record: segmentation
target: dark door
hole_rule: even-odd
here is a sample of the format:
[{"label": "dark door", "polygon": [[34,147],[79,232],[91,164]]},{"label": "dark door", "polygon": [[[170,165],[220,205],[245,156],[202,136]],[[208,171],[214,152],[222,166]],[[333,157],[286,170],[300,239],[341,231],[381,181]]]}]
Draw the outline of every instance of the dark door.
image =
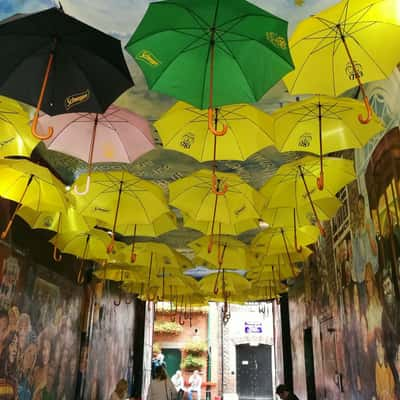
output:
[{"label": "dark door", "polygon": [[311,327],[304,330],[304,342],[305,364],[306,377],[307,395],[307,400],[316,400],[315,382],[314,373],[314,363],[313,348],[312,331]]},{"label": "dark door", "polygon": [[169,377],[172,377],[175,373],[176,371],[180,369],[181,357],[181,353],[180,349],[166,348],[162,349],[162,351],[165,357],[164,360],[166,364],[166,367]]},{"label": "dark door", "polygon": [[271,346],[265,345],[251,346],[246,344],[236,346],[236,351],[237,359],[236,363],[237,377],[237,392],[240,400],[268,400],[273,398],[272,379]]}]

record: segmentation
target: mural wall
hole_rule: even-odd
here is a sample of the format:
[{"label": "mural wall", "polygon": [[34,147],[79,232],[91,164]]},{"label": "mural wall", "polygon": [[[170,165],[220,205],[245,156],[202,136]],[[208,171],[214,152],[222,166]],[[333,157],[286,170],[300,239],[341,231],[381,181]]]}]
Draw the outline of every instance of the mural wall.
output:
[{"label": "mural wall", "polygon": [[305,268],[303,279],[289,292],[291,319],[295,318],[291,327],[292,345],[294,375],[294,387],[297,394],[306,399],[307,383],[304,374],[304,356],[303,333],[305,328],[311,327],[313,334],[315,374],[317,393],[316,398],[333,399],[399,399],[400,395],[400,185],[400,132],[398,128],[400,112],[397,100],[400,92],[400,73],[396,70],[388,81],[375,83],[369,87],[369,94],[375,110],[385,123],[385,132],[375,138],[363,149],[355,152],[357,179],[338,195],[345,204],[330,225],[330,234],[319,242],[309,263]]},{"label": "mural wall", "polygon": [[79,354],[80,332],[79,324],[81,305],[81,289],[58,275],[40,266],[32,264],[29,259],[10,251],[11,250],[0,243],[0,399],[17,399],[21,400],[40,399],[74,399]]}]

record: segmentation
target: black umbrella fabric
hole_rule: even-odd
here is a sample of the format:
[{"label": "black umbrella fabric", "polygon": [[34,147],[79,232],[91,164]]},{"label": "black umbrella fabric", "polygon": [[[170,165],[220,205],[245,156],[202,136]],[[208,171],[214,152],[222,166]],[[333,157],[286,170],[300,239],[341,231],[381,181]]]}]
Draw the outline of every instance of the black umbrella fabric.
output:
[{"label": "black umbrella fabric", "polygon": [[32,127],[32,133],[36,131],[36,118],[40,110],[52,115],[73,112],[82,112],[103,113],[114,100],[127,89],[134,85],[123,55],[120,41],[64,13],[61,8],[51,8],[44,11],[28,15],[20,14],[0,22],[0,47],[2,51],[2,59],[0,65],[0,94],[16,99],[37,107]]}]

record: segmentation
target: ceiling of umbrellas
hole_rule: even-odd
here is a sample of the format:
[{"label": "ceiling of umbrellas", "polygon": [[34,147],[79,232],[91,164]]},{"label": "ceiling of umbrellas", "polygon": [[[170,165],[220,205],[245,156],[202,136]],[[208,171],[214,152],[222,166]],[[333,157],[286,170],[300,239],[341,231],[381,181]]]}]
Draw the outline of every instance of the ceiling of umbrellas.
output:
[{"label": "ceiling of umbrellas", "polygon": [[[300,273],[298,267],[311,253],[308,247],[324,234],[323,222],[333,217],[341,205],[335,194],[355,178],[352,161],[337,156],[342,150],[362,147],[385,127],[371,109],[363,83],[388,77],[398,62],[399,6],[397,0],[342,1],[300,22],[288,39],[288,22],[245,0],[229,1],[206,0],[188,3],[183,0],[166,0],[150,4],[139,24],[123,48],[120,41],[71,16],[60,6],[39,12],[12,16],[0,22],[0,40],[4,55],[0,68],[0,195],[18,204],[1,238],[5,239],[16,217],[24,219],[33,229],[53,230],[54,260],[61,260],[63,252],[98,262],[97,278],[121,282],[121,288],[150,300],[171,300],[183,307],[209,300],[225,301],[225,315],[229,317],[228,302],[272,299],[285,290],[284,282]],[[114,102],[135,84],[124,57],[128,56],[143,75],[150,91],[170,98],[171,108],[150,121]],[[270,114],[256,105],[283,80],[289,94],[298,96],[294,102],[282,103]],[[216,270],[198,283],[182,273],[197,264]],[[362,101],[340,95],[356,92]],[[245,277],[235,274],[235,270],[247,271]],[[84,277],[81,269],[78,282]]]}]

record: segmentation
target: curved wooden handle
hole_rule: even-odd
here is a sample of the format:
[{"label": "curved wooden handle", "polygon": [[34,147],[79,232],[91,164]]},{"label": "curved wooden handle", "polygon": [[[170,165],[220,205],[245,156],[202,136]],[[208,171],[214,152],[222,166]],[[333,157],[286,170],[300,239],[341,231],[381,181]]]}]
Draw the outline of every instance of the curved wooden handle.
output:
[{"label": "curved wooden handle", "polygon": [[213,110],[212,108],[208,108],[208,128],[211,133],[216,136],[223,136],[226,134],[228,129],[228,125],[224,125],[221,131],[216,130],[213,125]]},{"label": "curved wooden handle", "polygon": [[107,247],[107,254],[111,254],[114,249],[115,240],[114,238],[114,234],[112,234],[112,238],[111,241]]},{"label": "curved wooden handle", "polygon": [[118,301],[113,300],[115,301],[113,301],[114,306],[118,307],[121,303],[122,302],[122,298],[121,289],[118,296]]},{"label": "curved wooden handle", "polygon": [[371,121],[372,117],[372,109],[367,96],[364,96],[363,100],[364,100],[365,107],[367,112],[367,118],[366,116],[365,120],[361,114],[358,115],[358,119],[361,124],[367,124]]},{"label": "curved wooden handle", "polygon": [[228,190],[228,184],[226,183],[224,183],[223,189],[220,191],[218,190],[217,185],[217,178],[215,174],[213,174],[212,177],[212,192],[218,196],[225,195]]},{"label": "curved wooden handle", "polygon": [[[132,302],[132,297],[126,296],[125,297],[125,303],[126,305],[130,305]],[[128,299],[129,297],[129,301]]]},{"label": "curved wooden handle", "polygon": [[83,259],[81,263],[81,264],[77,277],[77,283],[79,286],[83,285],[83,284],[85,280],[83,272]]},{"label": "curved wooden handle", "polygon": [[317,179],[317,186],[320,191],[324,189],[324,175],[322,171],[321,170],[319,178],[318,176]]},{"label": "curved wooden handle", "polygon": [[48,127],[48,130],[47,135],[42,135],[37,132],[37,128],[38,120],[39,115],[38,112],[35,112],[34,117],[32,121],[31,127],[31,131],[33,136],[40,140],[46,140],[52,137],[54,131],[53,127]]},{"label": "curved wooden handle", "polygon": [[90,187],[90,182],[91,178],[89,174],[86,179],[86,183],[84,191],[81,192],[80,193],[76,184],[74,185],[73,190],[76,195],[83,196],[87,194],[88,194]]},{"label": "curved wooden handle", "polygon": [[57,250],[58,250],[56,246],[57,245],[54,245],[53,250],[53,260],[57,262],[60,262],[62,259],[62,254],[57,254]]},{"label": "curved wooden handle", "polygon": [[179,316],[179,324],[183,326],[185,324],[185,320],[183,319],[182,318],[182,313],[180,313]]},{"label": "curved wooden handle", "polygon": [[135,263],[137,258],[137,254],[135,253],[131,253],[131,258],[130,256],[131,263]]}]

